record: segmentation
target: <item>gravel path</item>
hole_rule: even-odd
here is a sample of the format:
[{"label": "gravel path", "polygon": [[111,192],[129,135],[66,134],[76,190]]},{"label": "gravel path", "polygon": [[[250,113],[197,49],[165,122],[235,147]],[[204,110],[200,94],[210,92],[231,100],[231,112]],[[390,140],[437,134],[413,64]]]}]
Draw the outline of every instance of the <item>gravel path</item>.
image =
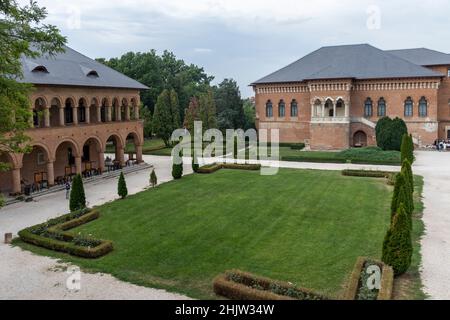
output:
[{"label": "gravel path", "polygon": [[[66,269],[73,266],[59,263],[54,259],[40,256],[1,243],[0,248],[0,281],[2,288],[0,292],[0,299],[187,299],[188,297],[159,290],[134,285],[120,281],[109,275],[81,273],[80,278],[81,290],[67,290],[66,281],[70,276]],[[12,232],[16,235],[19,230],[68,212],[68,205],[64,190],[37,198],[34,202],[12,204],[0,210],[0,237],[6,232]],[[97,205],[117,199],[116,191],[117,185],[116,179],[111,179],[88,184],[85,187],[89,206]],[[397,171],[399,167],[394,167],[363,165],[280,162],[280,167],[293,168],[329,170],[356,169]],[[157,174],[159,183],[171,181],[171,164],[170,157],[144,156],[144,161],[153,165]],[[149,170],[128,174],[126,178],[129,194],[140,192],[148,186]],[[184,173],[192,173],[189,160],[184,168]],[[270,164],[264,161],[265,165]]]},{"label": "gravel path", "polygon": [[422,175],[424,178],[423,201],[425,206],[423,218],[425,226],[426,232],[421,242],[422,248],[422,262],[421,273],[425,293],[432,299],[450,299],[450,274],[449,270],[450,262],[450,159],[450,152],[424,151],[415,152],[416,156],[416,161],[413,168],[415,174]]}]

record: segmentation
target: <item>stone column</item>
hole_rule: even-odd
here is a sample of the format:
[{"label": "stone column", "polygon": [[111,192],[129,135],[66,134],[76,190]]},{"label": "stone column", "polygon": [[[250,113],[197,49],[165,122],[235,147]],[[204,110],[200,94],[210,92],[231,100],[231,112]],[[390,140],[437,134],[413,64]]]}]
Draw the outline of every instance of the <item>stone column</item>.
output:
[{"label": "stone column", "polygon": [[121,107],[120,105],[116,107],[116,121],[122,121],[121,111]]},{"label": "stone column", "polygon": [[345,104],[345,117],[349,117],[350,102],[344,102]]},{"label": "stone column", "polygon": [[311,104],[311,118],[315,117],[315,104]]},{"label": "stone column", "polygon": [[105,162],[104,152],[99,152],[98,157],[98,169],[100,172],[100,173],[104,172]]},{"label": "stone column", "polygon": [[135,146],[136,150],[136,157],[137,163],[142,163],[143,161],[142,156],[143,150],[143,146],[141,145],[137,145]]},{"label": "stone column", "polygon": [[321,115],[323,119],[325,116],[325,103],[322,103],[321,106],[322,108]]},{"label": "stone column", "polygon": [[115,159],[119,161],[121,166],[124,167],[125,165],[125,164],[124,147],[117,147],[117,159]]},{"label": "stone column", "polygon": [[139,104],[138,106],[137,104],[134,108],[135,114],[135,120],[139,120],[140,116]]},{"label": "stone column", "polygon": [[76,156],[75,158],[75,162],[76,172],[77,174],[81,174],[82,173],[82,169],[81,156]]},{"label": "stone column", "polygon": [[47,163],[47,175],[48,185],[50,186],[54,186],[55,183],[54,178],[54,162],[53,160],[49,160]]},{"label": "stone column", "polygon": [[50,127],[50,107],[46,107],[44,110],[44,126],[46,127]]},{"label": "stone column", "polygon": [[73,124],[76,125],[78,124],[78,107],[74,107],[72,108],[73,114]]},{"label": "stone column", "polygon": [[65,120],[64,107],[60,106],[62,107],[59,107],[59,124],[60,126],[64,126],[65,124]]},{"label": "stone column", "polygon": [[84,109],[86,110],[85,113],[86,111],[85,119],[85,123],[88,124],[90,123],[90,106],[88,106]]},{"label": "stone column", "polygon": [[125,119],[126,121],[130,121],[130,106],[126,106],[125,109]]},{"label": "stone column", "polygon": [[13,168],[12,171],[12,193],[15,194],[21,193],[21,177],[20,168]]},{"label": "stone column", "polygon": [[111,106],[107,106],[106,109],[106,120],[107,122],[111,122],[112,120],[112,108]]},{"label": "stone column", "polygon": [[101,118],[101,110],[102,106],[97,106],[97,123],[101,123],[102,119]]},{"label": "stone column", "polygon": [[336,106],[337,102],[334,102],[333,105],[333,117],[336,117]]}]

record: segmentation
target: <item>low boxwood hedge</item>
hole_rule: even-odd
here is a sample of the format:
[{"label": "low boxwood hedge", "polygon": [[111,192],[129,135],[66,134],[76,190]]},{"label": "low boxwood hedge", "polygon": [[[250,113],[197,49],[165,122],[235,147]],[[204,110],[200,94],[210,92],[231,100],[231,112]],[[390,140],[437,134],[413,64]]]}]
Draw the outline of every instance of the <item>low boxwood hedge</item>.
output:
[{"label": "low boxwood hedge", "polygon": [[205,165],[199,168],[197,172],[198,173],[202,173],[207,174],[212,173],[218,170],[223,169],[227,169],[248,170],[260,170],[261,166],[260,164],[247,164],[225,163],[213,163],[211,164]]},{"label": "low boxwood hedge", "polygon": [[388,178],[393,174],[390,172],[380,171],[364,170],[360,170],[344,169],[346,170],[342,170],[342,175],[347,176],[364,177],[383,178]]},{"label": "low boxwood hedge", "polygon": [[327,300],[328,298],[322,295],[315,293],[308,289],[295,287],[294,285],[284,282],[274,280],[267,278],[254,275],[250,273],[237,270],[230,270],[216,277],[213,282],[213,289],[216,294],[234,300]]},{"label": "low boxwood hedge", "polygon": [[46,248],[51,250],[68,253],[72,255],[88,258],[97,258],[110,252],[113,248],[112,242],[107,240],[101,240],[89,237],[77,236],[65,231],[67,231],[96,219],[100,216],[98,211],[85,209],[79,211],[67,214],[57,218],[52,219],[44,223],[33,226],[19,231],[19,237],[25,242]]},{"label": "low boxwood hedge", "polygon": [[[381,300],[390,300],[392,297],[394,274],[392,267],[387,265],[382,262],[363,257],[358,257],[348,282],[346,290],[343,297],[344,300],[362,300],[366,299]],[[370,294],[370,291],[365,288],[364,278],[366,266],[369,264],[375,264],[381,267],[381,279],[380,288],[374,295]]]},{"label": "low boxwood hedge", "polygon": [[222,168],[222,165],[217,163],[214,163],[210,164],[199,167],[197,173],[201,173],[206,174],[212,173]]}]

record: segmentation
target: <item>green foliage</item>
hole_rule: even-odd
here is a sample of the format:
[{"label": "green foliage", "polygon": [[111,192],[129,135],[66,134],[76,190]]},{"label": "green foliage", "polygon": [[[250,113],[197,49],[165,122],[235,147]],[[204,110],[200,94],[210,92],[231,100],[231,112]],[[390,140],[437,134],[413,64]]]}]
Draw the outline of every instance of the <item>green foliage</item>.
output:
[{"label": "green foliage", "polygon": [[128,194],[128,192],[125,179],[123,172],[122,171],[119,177],[118,184],[118,195],[123,199],[125,199]]},{"label": "green foliage", "polygon": [[237,139],[239,138],[235,137],[233,139],[233,158],[236,159],[238,158],[238,143]]},{"label": "green foliage", "polygon": [[411,165],[408,159],[405,159],[402,163],[402,167],[401,171],[405,178],[408,183],[409,189],[412,195],[414,192],[414,179],[412,170]]},{"label": "green foliage", "polygon": [[402,164],[405,159],[407,159],[411,165],[414,161],[414,146],[412,138],[412,136],[405,133],[403,136],[402,140],[401,149],[401,158]]},{"label": "green foliage", "polygon": [[200,95],[199,102],[199,117],[202,122],[203,130],[213,129],[217,128],[216,109],[216,104],[214,98],[213,92],[209,89],[208,92]]},{"label": "green foliage", "polygon": [[164,89],[172,88],[176,91],[179,101],[179,115],[181,120],[184,116],[184,109],[189,103],[190,98],[204,92],[210,88],[210,82],[215,78],[206,74],[203,68],[192,64],[188,65],[182,60],[177,58],[172,52],[164,51],[162,55],[158,55],[154,49],[148,52],[140,53],[129,52],[123,55],[119,58],[113,58],[109,60],[101,59],[97,60],[118,71],[148,86],[150,90],[141,90],[141,100],[153,113],[157,102],[157,98]]},{"label": "green foliage", "polygon": [[398,207],[401,201],[404,205],[408,212],[409,213],[413,212],[410,210],[412,206],[408,200],[413,196],[409,197],[410,193],[409,187],[406,181],[405,175],[401,172],[396,175],[395,185],[394,183],[394,190],[391,205],[391,214],[392,218],[398,210]]},{"label": "green foliage", "polygon": [[175,180],[180,179],[182,178],[183,172],[183,163],[177,164],[175,163],[173,159],[172,160],[172,175]]},{"label": "green foliage", "polygon": [[146,106],[143,106],[141,103],[140,110],[140,118],[143,120],[144,124],[143,122],[144,137],[149,138],[153,137],[152,136],[153,129],[152,122],[152,117],[150,109]]},{"label": "green foliage", "polygon": [[194,133],[194,122],[196,121],[200,121],[199,101],[196,97],[192,97],[189,103],[189,107],[185,110],[185,114],[183,126],[188,130],[192,136]]},{"label": "green foliage", "polygon": [[157,178],[154,168],[151,172],[150,177],[150,183],[152,187],[155,187],[157,184]]},{"label": "green foliage", "polygon": [[86,208],[86,201],[84,188],[82,178],[80,174],[78,174],[73,178],[69,202],[70,211],[72,212],[80,210]]},{"label": "green foliage", "polygon": [[401,119],[397,117],[391,120],[389,117],[382,117],[377,123],[375,130],[376,134],[377,144],[381,149],[386,150],[395,150],[400,151],[403,135],[407,132],[407,128],[405,122]]},{"label": "green foliage", "polygon": [[0,192],[0,208],[1,208],[5,205],[5,201],[4,197]]},{"label": "green foliage", "polygon": [[395,215],[391,227],[387,233],[383,244],[382,257],[383,262],[393,267],[394,273],[397,276],[406,272],[411,264],[411,259],[413,250],[412,245],[410,229],[410,218],[406,212],[404,205],[401,203],[396,214]]},{"label": "green foliage", "polygon": [[196,150],[193,150],[192,164],[192,168],[195,173],[197,173],[199,168],[199,163]]},{"label": "green foliage", "polygon": [[174,111],[177,107],[178,101],[174,90],[164,90],[158,97],[153,117],[153,129],[155,134],[161,138],[167,147],[171,146],[170,139],[173,131],[179,128],[179,117],[177,113],[174,114]]},{"label": "green foliage", "polygon": [[232,79],[225,79],[217,86],[213,87],[217,111],[217,119],[219,130],[232,129],[239,129],[244,127],[245,116],[244,115],[243,103],[237,82]]},{"label": "green foliage", "polygon": [[[38,6],[36,2],[30,2],[25,6],[20,6],[16,0],[1,0],[0,5],[0,130],[0,149],[18,153],[24,153],[31,150],[27,144],[29,140],[24,131],[29,128],[31,115],[29,97],[32,87],[28,84],[19,83],[15,80],[22,77],[21,56],[35,58],[44,53],[52,54],[63,51],[63,46],[66,41],[65,37],[61,36],[58,29],[54,26],[41,23],[47,16],[46,9]],[[9,169],[0,163],[0,171]]]},{"label": "green foliage", "polygon": [[253,129],[257,128],[256,127],[255,121],[256,117],[256,109],[254,104],[250,99],[246,99],[243,101],[244,117],[245,117],[244,124],[244,130]]}]

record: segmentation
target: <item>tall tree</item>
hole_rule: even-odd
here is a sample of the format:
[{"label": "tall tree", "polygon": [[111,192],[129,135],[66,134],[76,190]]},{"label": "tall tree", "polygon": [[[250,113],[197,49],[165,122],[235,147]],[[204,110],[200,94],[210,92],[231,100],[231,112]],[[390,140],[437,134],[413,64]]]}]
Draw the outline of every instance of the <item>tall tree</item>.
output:
[{"label": "tall tree", "polygon": [[172,124],[174,128],[175,129],[180,128],[180,114],[179,112],[180,108],[179,103],[178,96],[175,90],[173,88],[170,92],[170,104],[172,119]]},{"label": "tall tree", "polygon": [[185,110],[185,114],[183,126],[184,128],[188,129],[191,135],[194,134],[194,122],[200,120],[199,109],[199,103],[197,98],[196,97],[192,97],[189,104],[188,108]]},{"label": "tall tree", "polygon": [[208,92],[200,95],[199,104],[199,112],[200,120],[202,121],[204,130],[210,129],[217,128],[216,105],[213,93],[210,89]]},{"label": "tall tree", "polygon": [[249,99],[245,99],[243,103],[244,115],[244,129],[246,130],[251,129],[255,129],[256,127],[255,121],[256,117],[256,112],[254,103]]},{"label": "tall tree", "polygon": [[156,135],[160,137],[164,142],[165,145],[169,147],[171,135],[174,129],[173,126],[173,122],[170,97],[170,92],[166,89],[159,95],[156,103],[153,118],[153,129]]},{"label": "tall tree", "polygon": [[243,105],[239,88],[236,81],[232,79],[224,79],[219,85],[214,87],[214,93],[217,109],[217,115],[218,125],[221,130],[230,129],[236,129],[243,128],[245,120]]},{"label": "tall tree", "polygon": [[[15,81],[23,77],[20,58],[23,56],[33,58],[37,57],[45,53],[50,55],[62,51],[66,40],[55,26],[42,23],[47,15],[46,9],[38,6],[36,2],[32,1],[28,5],[22,6],[15,0],[0,0],[0,150],[20,153],[30,150],[26,144],[29,140],[24,131],[29,128],[31,115],[29,96],[32,89],[31,85],[20,83]],[[8,170],[8,165],[0,162],[0,170]]]},{"label": "tall tree", "polygon": [[141,103],[140,112],[140,116],[143,121],[144,137],[151,138],[152,134],[152,117],[151,112],[148,107],[144,106]]}]

